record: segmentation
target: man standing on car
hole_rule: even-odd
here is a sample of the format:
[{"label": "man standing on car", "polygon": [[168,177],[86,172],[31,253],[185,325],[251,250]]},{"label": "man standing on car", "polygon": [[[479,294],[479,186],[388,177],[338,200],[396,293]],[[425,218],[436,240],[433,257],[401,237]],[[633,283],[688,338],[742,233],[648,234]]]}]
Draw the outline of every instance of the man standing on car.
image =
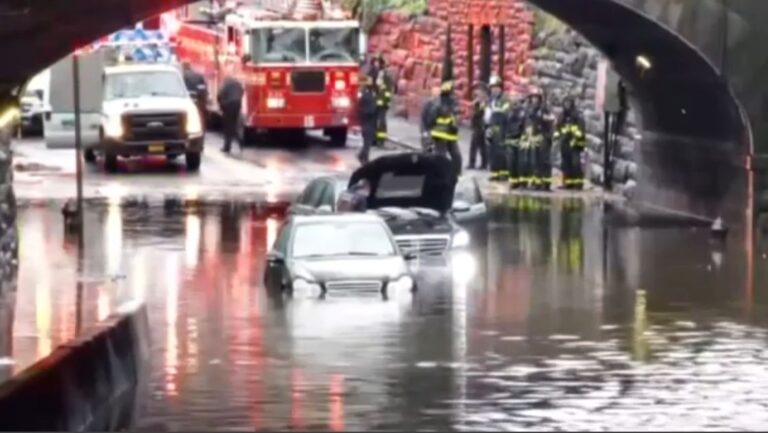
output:
[{"label": "man standing on car", "polygon": [[358,159],[361,164],[366,164],[369,160],[370,149],[374,144],[376,139],[377,123],[377,106],[375,85],[372,77],[365,76],[359,99],[358,108],[358,115],[360,123],[363,143],[363,147],[358,155]]},{"label": "man standing on car", "polygon": [[224,133],[224,144],[222,151],[228,154],[231,150],[231,145],[233,140],[237,141],[241,150],[243,144],[239,135],[238,130],[242,108],[242,101],[244,93],[244,89],[241,83],[232,77],[227,77],[224,81],[217,97],[219,106],[222,112],[222,116]]},{"label": "man standing on car", "polygon": [[207,85],[202,74],[199,73],[194,70],[189,62],[184,62],[182,66],[183,70],[183,78],[188,91],[195,101],[201,117],[201,124],[205,126],[207,117],[207,106],[208,94]]},{"label": "man standing on car", "polygon": [[458,117],[456,111],[456,104],[453,98],[453,82],[444,80],[440,89],[441,93],[436,102],[434,112],[430,119],[429,126],[430,134],[434,144],[436,153],[444,156],[449,154],[457,178],[461,175],[462,167],[462,157],[458,145],[459,134],[458,123]]}]

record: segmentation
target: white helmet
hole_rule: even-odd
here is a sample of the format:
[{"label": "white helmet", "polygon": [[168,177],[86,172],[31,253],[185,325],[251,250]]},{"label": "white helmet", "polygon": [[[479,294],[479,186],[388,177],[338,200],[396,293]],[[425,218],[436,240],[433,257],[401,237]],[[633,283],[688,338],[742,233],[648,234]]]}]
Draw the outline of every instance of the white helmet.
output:
[{"label": "white helmet", "polygon": [[489,87],[501,87],[502,85],[502,81],[500,77],[496,75],[494,75],[490,77],[489,83]]}]

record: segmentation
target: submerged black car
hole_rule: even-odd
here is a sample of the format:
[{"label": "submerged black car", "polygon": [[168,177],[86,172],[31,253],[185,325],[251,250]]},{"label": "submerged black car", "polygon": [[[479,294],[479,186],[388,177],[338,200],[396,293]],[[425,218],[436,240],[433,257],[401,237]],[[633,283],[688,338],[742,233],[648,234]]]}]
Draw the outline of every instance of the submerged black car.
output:
[{"label": "submerged black car", "polygon": [[441,255],[455,248],[466,248],[470,243],[470,233],[475,225],[484,225],[487,212],[478,183],[472,178],[456,180],[450,161],[443,156],[409,153],[380,157],[361,167],[350,176],[341,175],[318,178],[310,183],[289,210],[289,214],[300,215],[343,212],[352,210],[355,197],[349,190],[363,181],[369,191],[365,205],[368,212],[376,214],[383,218],[393,233],[400,249],[404,254]]}]

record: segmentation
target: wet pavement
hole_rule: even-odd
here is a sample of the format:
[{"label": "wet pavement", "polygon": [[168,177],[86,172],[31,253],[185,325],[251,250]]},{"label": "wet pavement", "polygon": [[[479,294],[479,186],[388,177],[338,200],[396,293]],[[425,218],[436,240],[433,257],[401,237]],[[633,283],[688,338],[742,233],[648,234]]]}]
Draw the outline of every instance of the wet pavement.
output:
[{"label": "wet pavement", "polygon": [[475,236],[473,251],[438,261],[417,263],[420,292],[385,302],[376,297],[297,299],[278,304],[268,299],[261,284],[265,256],[281,220],[257,207],[235,203],[182,208],[175,206],[90,206],[87,215],[87,246],[82,263],[85,275],[78,279],[76,245],[64,236],[57,208],[28,207],[20,214],[21,266],[15,309],[0,309],[0,356],[6,376],[24,367],[76,333],[78,328],[104,317],[128,299],[144,299],[150,312],[152,356],[147,391],[135,428],[146,430],[261,430],[278,429],[323,430],[402,429],[438,430],[585,429],[595,430],[760,429],[767,427],[768,333],[768,246],[758,230],[753,243],[733,232],[724,243],[711,240],[707,230],[676,227],[636,228],[605,224],[601,201],[513,196],[493,203],[487,233]]}]

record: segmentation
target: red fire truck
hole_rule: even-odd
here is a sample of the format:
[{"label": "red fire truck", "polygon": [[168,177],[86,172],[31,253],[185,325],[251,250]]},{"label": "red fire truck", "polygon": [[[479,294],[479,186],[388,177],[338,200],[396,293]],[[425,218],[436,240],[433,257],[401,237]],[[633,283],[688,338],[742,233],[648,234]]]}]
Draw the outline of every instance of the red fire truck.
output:
[{"label": "red fire truck", "polygon": [[207,78],[209,89],[209,107],[214,114],[220,112],[215,101],[219,85],[227,75],[239,79],[246,90],[243,105],[243,138],[247,141],[257,133],[273,130],[323,130],[334,146],[346,146],[348,129],[357,124],[356,113],[360,67],[361,44],[359,23],[338,9],[329,6],[327,0],[252,0],[227,6],[211,1],[202,2],[185,7],[176,13],[179,21],[170,25],[176,29],[177,53],[180,61],[187,61]]}]

